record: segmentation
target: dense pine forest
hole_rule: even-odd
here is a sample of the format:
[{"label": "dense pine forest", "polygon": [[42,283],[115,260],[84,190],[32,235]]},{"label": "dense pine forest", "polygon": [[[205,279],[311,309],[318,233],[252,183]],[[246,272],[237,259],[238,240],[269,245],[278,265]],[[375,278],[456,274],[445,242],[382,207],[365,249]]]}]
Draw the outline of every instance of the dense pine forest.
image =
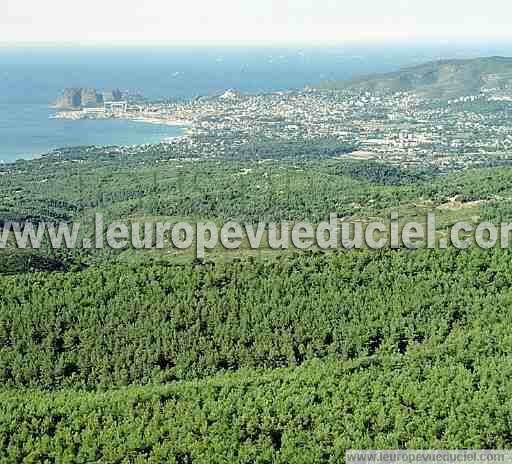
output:
[{"label": "dense pine forest", "polygon": [[[336,251],[214,250],[201,260],[182,250],[54,250],[45,245],[40,250],[18,250],[11,244],[0,255],[0,462],[67,463],[105,462],[128,463],[342,463],[346,449],[397,448],[508,448],[512,446],[511,324],[512,320],[512,253],[508,250],[371,250]],[[144,156],[119,156],[115,150],[82,148],[32,161],[0,166],[0,227],[10,221],[89,223],[96,212],[104,213],[106,220],[197,220],[254,222],[261,221],[323,221],[332,213],[359,220],[386,219],[391,210],[399,211],[403,218],[421,221],[427,211],[436,211],[439,235],[456,221],[512,221],[512,167],[489,167],[455,172],[403,169],[383,163],[330,158],[329,151],[309,157],[307,145],[294,157],[278,156],[255,160],[239,159],[198,160],[176,159],[156,146]]]}]

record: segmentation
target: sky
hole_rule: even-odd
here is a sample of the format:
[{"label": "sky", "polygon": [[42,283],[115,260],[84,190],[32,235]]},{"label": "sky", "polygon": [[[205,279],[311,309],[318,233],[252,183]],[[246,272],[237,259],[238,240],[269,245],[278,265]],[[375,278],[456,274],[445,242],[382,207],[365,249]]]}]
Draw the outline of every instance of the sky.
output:
[{"label": "sky", "polygon": [[303,43],[390,40],[424,40],[511,39],[510,18],[512,14],[512,2],[507,0],[392,0],[146,0],[0,0],[0,44],[23,43],[61,43],[174,42],[227,43],[256,42],[278,43],[299,42]]}]

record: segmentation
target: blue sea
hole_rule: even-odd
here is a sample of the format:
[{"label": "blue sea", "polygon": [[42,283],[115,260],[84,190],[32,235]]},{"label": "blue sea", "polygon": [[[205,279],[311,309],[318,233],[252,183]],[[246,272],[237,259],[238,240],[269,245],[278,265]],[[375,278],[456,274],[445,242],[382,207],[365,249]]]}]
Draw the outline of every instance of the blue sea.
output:
[{"label": "blue sea", "polygon": [[385,72],[435,59],[497,55],[512,56],[512,44],[456,44],[446,42],[434,44],[393,44],[306,46],[201,46],[81,47],[77,46],[57,47],[40,46],[24,47],[0,47],[0,162],[11,162],[19,158],[31,158],[60,147],[84,145],[129,145],[158,142],[164,139],[182,134],[181,128],[130,121],[108,120],[88,120],[76,121],[49,119],[55,111],[48,107],[65,87],[94,87],[98,89],[119,88],[133,93],[138,92],[149,98],[186,98],[219,94],[230,88],[246,93],[257,93],[301,88],[328,79],[341,79],[379,72]]}]

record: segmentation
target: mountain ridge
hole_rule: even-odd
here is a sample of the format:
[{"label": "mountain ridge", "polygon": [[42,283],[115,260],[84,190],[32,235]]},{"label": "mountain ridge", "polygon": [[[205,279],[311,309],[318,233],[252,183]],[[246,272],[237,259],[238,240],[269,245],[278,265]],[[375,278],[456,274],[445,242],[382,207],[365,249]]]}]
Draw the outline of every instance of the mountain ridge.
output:
[{"label": "mountain ridge", "polygon": [[504,93],[512,96],[512,57],[495,56],[481,58],[465,59],[444,59],[402,68],[398,71],[357,77],[346,81],[327,81],[320,84],[316,89],[345,90],[359,92],[388,93],[405,92],[414,93],[421,97],[447,99],[479,94],[483,92],[489,92]]}]

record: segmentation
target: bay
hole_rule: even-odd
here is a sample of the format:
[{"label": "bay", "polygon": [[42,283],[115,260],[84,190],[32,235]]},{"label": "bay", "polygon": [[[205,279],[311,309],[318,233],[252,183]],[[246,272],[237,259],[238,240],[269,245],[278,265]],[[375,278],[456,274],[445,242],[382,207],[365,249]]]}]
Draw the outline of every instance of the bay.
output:
[{"label": "bay", "polygon": [[84,145],[128,145],[154,143],[183,133],[183,128],[133,121],[111,120],[85,120],[75,121],[49,118],[55,111],[48,107],[65,87],[92,87],[101,90],[116,88],[135,94],[140,93],[151,99],[166,98],[186,99],[206,95],[217,95],[231,88],[246,93],[260,93],[301,88],[324,80],[350,78],[357,75],[391,71],[403,66],[417,64],[434,59],[499,55],[512,55],[512,45],[495,43],[466,44],[438,43],[434,44],[380,44],[316,46],[305,45],[275,46],[148,46],[128,47],[32,46],[0,47],[0,161],[11,162],[19,158],[29,159],[57,148]]}]

